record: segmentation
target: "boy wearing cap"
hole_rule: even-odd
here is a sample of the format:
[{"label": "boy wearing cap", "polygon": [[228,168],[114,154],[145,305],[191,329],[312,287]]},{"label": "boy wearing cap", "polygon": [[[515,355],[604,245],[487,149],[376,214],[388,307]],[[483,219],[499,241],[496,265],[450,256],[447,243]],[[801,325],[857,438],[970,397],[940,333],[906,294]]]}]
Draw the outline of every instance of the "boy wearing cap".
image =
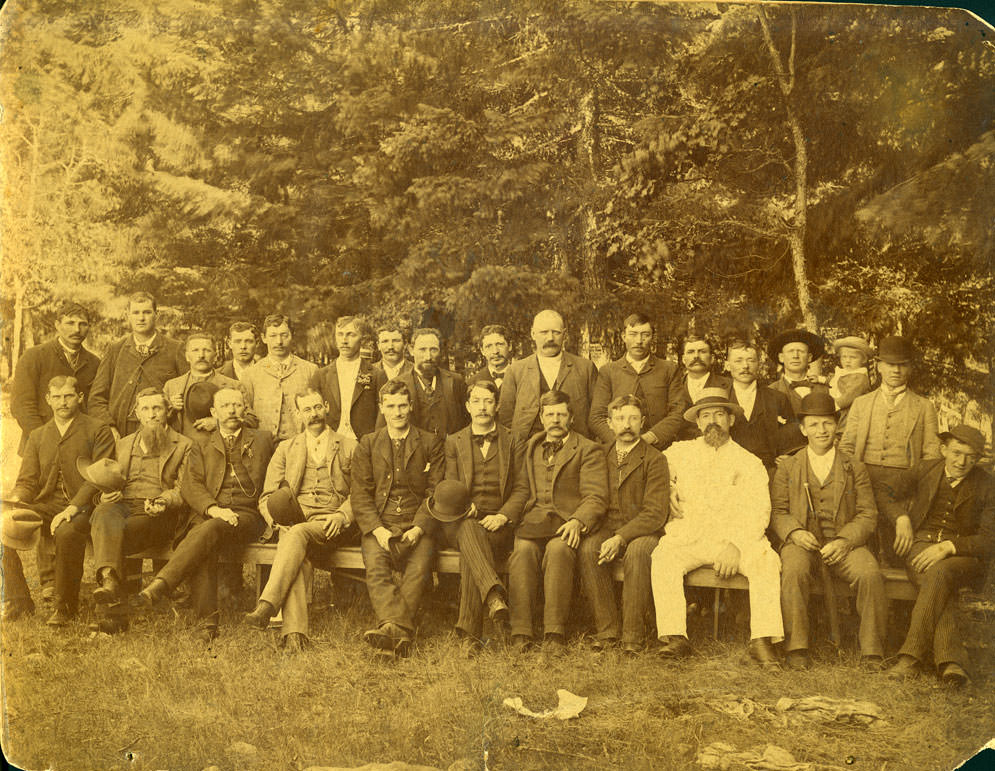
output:
[{"label": "boy wearing cap", "polygon": [[888,671],[891,676],[901,678],[917,675],[930,655],[943,682],[958,688],[968,683],[968,658],[955,619],[958,590],[962,587],[983,580],[988,562],[995,553],[995,491],[991,475],[976,464],[984,453],[985,439],[979,430],[961,424],[941,434],[941,458],[923,461],[904,475],[905,488],[911,499],[911,509],[897,520],[896,552],[905,559],[908,574],[919,590],[912,612],[909,629],[895,665]]},{"label": "boy wearing cap", "polygon": [[839,411],[839,423],[836,431],[842,435],[850,406],[857,397],[870,392],[870,383],[867,365],[871,353],[869,345],[860,337],[850,336],[834,341],[833,348],[839,359],[840,366],[836,368],[829,381],[830,394],[833,398]]},{"label": "boy wearing cap", "polygon": [[[808,605],[813,572],[818,560],[824,561],[832,575],[843,579],[854,588],[860,621],[859,642],[862,661],[877,667],[883,661],[887,603],[883,578],[876,560],[865,544],[875,531],[877,516],[870,480],[862,464],[843,455],[834,446],[837,422],[835,402],[827,393],[814,392],[803,398],[799,408],[800,430],[807,440],[807,447],[780,462],[774,475],[771,493],[772,512],[771,526],[781,542],[781,604],[785,630],[786,661],[789,667],[802,670],[810,665]],[[835,601],[830,594],[826,601]]]},{"label": "boy wearing cap", "polygon": [[879,515],[880,557],[889,564],[896,564],[897,540],[893,538],[895,524],[906,511],[906,504],[898,498],[904,472],[917,466],[923,460],[939,458],[938,422],[936,410],[929,400],[907,388],[912,367],[913,351],[911,341],[905,337],[890,336],[880,342],[877,367],[881,380],[880,388],[853,400],[839,447],[843,453],[864,463],[872,483]]}]

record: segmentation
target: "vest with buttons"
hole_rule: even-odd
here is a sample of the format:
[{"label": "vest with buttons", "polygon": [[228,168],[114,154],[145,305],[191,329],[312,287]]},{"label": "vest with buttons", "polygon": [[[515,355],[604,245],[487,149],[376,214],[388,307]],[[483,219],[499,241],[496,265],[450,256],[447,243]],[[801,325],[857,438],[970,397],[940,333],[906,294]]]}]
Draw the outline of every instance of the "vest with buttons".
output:
[{"label": "vest with buttons", "polygon": [[218,495],[218,504],[226,508],[254,510],[259,493],[248,469],[244,464],[242,451],[243,433],[237,439],[234,446],[227,455],[226,469],[221,488]]},{"label": "vest with buttons", "polygon": [[433,394],[428,394],[417,375],[414,375],[416,408],[419,422],[419,427],[432,433],[443,440],[448,435],[448,415],[442,392],[442,377],[440,373],[436,378],[436,387]]},{"label": "vest with buttons", "polygon": [[473,457],[473,476],[471,484],[471,498],[476,505],[481,517],[495,513],[500,509],[503,502],[500,490],[500,469],[498,448],[496,439],[489,444],[489,458],[484,458],[480,447],[475,441],[471,441]]},{"label": "vest with buttons", "polygon": [[[834,507],[833,490],[836,475],[840,472],[835,462],[824,483],[819,482],[809,463],[806,460],[807,476],[811,497],[823,538],[821,542],[825,543],[836,537],[836,512]],[[815,533],[815,525],[811,521],[813,514],[809,512],[809,519],[808,528]]]},{"label": "vest with buttons", "polygon": [[333,492],[331,481],[327,456],[320,459],[315,459],[310,452],[306,452],[307,458],[298,498],[301,505],[316,506],[327,505]]},{"label": "vest with buttons", "polygon": [[945,475],[941,479],[938,490],[931,507],[916,533],[917,538],[921,537],[925,540],[934,540],[941,532],[945,532],[949,536],[959,535],[959,526],[954,511],[954,507],[957,496],[957,490],[951,486]]},{"label": "vest with buttons", "polygon": [[391,486],[384,515],[395,520],[411,520],[419,506],[421,502],[411,489],[407,471],[404,462],[406,443],[414,440],[410,433],[398,446],[388,435],[388,439],[391,443],[393,468]]},{"label": "vest with buttons", "polygon": [[870,417],[870,423],[863,458],[863,462],[894,468],[908,468],[910,464],[906,445],[909,423],[913,418],[910,395],[907,391],[905,396],[900,400],[897,406],[889,407],[886,397],[881,393],[875,398]]},{"label": "vest with buttons", "polygon": [[129,468],[128,479],[122,496],[127,499],[142,499],[158,497],[162,491],[159,478],[159,471],[158,456],[146,454],[142,451],[140,442],[136,440],[133,445]]}]

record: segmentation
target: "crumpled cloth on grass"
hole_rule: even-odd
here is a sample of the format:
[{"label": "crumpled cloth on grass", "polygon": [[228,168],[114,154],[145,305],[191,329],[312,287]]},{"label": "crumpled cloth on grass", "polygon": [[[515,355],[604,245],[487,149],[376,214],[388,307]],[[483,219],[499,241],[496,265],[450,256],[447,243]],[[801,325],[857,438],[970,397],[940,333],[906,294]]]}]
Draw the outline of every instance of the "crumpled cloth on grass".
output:
[{"label": "crumpled cloth on grass", "polygon": [[730,696],[719,699],[712,699],[705,701],[708,706],[717,711],[737,718],[744,719],[751,717],[755,712],[764,707],[753,700],[745,697],[736,697]]},{"label": "crumpled cloth on grass", "polygon": [[830,769],[838,767],[796,761],[791,753],[777,745],[769,744],[764,747],[746,751],[738,751],[734,746],[721,742],[714,742],[699,752],[697,762],[702,768],[723,770],[731,768],[735,764],[762,771],[813,771]]},{"label": "crumpled cloth on grass", "polygon": [[801,699],[783,697],[776,702],[775,709],[779,712],[796,712],[812,718],[830,722],[836,722],[859,726],[866,726],[884,722],[880,707],[872,702],[847,699],[838,699],[822,696],[812,696]]},{"label": "crumpled cloth on grass", "polygon": [[586,706],[589,698],[576,695],[564,689],[557,689],[558,703],[557,708],[539,713],[533,712],[525,707],[520,697],[511,697],[504,699],[503,704],[508,707],[525,716],[542,719],[556,718],[560,720],[565,720],[577,717]]}]

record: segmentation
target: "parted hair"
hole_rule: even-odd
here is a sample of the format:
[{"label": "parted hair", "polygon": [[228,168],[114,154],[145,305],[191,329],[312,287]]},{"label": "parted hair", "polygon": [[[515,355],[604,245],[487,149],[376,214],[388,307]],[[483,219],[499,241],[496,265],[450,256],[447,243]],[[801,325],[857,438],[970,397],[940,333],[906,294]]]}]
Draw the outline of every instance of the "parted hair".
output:
[{"label": "parted hair", "polygon": [[169,406],[165,395],[161,390],[154,387],[147,387],[142,389],[137,393],[136,393],[133,406],[136,407],[142,398],[152,396],[156,396],[160,397],[164,405]]},{"label": "parted hair", "polygon": [[154,296],[147,292],[142,291],[131,294],[128,299],[128,309],[135,303],[151,302],[154,311],[157,311],[157,302]]},{"label": "parted hair", "polygon": [[376,335],[379,339],[380,334],[387,332],[396,332],[400,334],[403,341],[405,338],[405,334],[399,322],[391,322],[386,322],[379,325],[376,329]]},{"label": "parted hair", "polygon": [[86,308],[79,303],[67,301],[61,304],[58,308],[56,318],[60,321],[69,317],[79,317],[85,319],[89,324],[90,320],[90,315]]},{"label": "parted hair", "polygon": [[443,338],[438,329],[424,327],[423,328],[419,328],[414,331],[411,336],[411,344],[414,345],[421,336],[428,335],[434,335],[437,339],[441,347],[442,346]]},{"label": "parted hair", "polygon": [[382,403],[385,397],[391,395],[402,394],[406,395],[410,403],[411,400],[411,392],[407,385],[402,381],[397,379],[393,379],[384,384],[379,390],[378,401]]},{"label": "parted hair", "polygon": [[258,331],[255,325],[246,321],[236,321],[229,326],[229,338],[233,333],[248,331],[252,332],[254,338],[258,338]]},{"label": "parted hair", "polygon": [[346,327],[350,325],[355,325],[358,332],[361,338],[365,338],[369,336],[370,332],[369,326],[363,317],[356,315],[345,315],[337,318],[335,322],[335,328],[337,329]]},{"label": "parted hair", "polygon": [[500,324],[491,324],[483,327],[478,338],[478,347],[482,345],[485,338],[491,335],[499,335],[504,339],[506,343],[509,342],[509,335],[506,327]]},{"label": "parted hair", "polygon": [[188,348],[191,342],[195,340],[205,340],[211,343],[212,347],[217,348],[216,340],[210,334],[201,330],[195,330],[188,334],[185,340],[184,349]]},{"label": "parted hair", "polygon": [[754,350],[759,354],[760,349],[755,343],[749,340],[741,338],[734,338],[729,341],[726,348],[727,353],[736,350],[744,349],[747,350]]},{"label": "parted hair", "polygon": [[54,390],[60,389],[67,386],[73,387],[77,394],[82,394],[82,392],[77,378],[69,375],[58,375],[53,377],[49,380],[47,393],[50,393]]},{"label": "parted hair", "polygon": [[608,406],[608,411],[610,415],[616,410],[620,409],[627,406],[633,406],[637,407],[642,415],[646,414],[643,402],[639,397],[633,394],[624,394],[614,399]]},{"label": "parted hair", "polygon": [[483,389],[489,392],[497,399],[499,392],[497,385],[492,380],[483,379],[475,382],[467,388],[467,399],[469,400],[472,391],[477,388]]},{"label": "parted hair", "polygon": [[572,417],[574,413],[569,394],[559,390],[550,390],[543,394],[539,400],[539,413],[542,414],[544,408],[548,406],[552,406],[560,404],[565,404]]},{"label": "parted hair", "polygon": [[649,324],[651,328],[651,331],[655,332],[655,327],[649,317],[640,312],[634,312],[626,317],[623,322],[623,329],[633,327]]},{"label": "parted hair", "polygon": [[290,332],[293,333],[293,326],[290,318],[283,314],[271,314],[266,316],[263,322],[263,331],[271,327],[279,327],[285,324]]},{"label": "parted hair", "polygon": [[692,342],[704,342],[708,345],[710,354],[714,354],[715,346],[711,338],[706,335],[694,332],[687,332],[679,341],[678,351],[680,356],[684,355],[686,344]]},{"label": "parted hair", "polygon": [[308,386],[296,392],[294,396],[294,404],[296,408],[299,408],[299,399],[316,394],[322,397],[322,402],[325,402],[324,396],[315,388]]}]

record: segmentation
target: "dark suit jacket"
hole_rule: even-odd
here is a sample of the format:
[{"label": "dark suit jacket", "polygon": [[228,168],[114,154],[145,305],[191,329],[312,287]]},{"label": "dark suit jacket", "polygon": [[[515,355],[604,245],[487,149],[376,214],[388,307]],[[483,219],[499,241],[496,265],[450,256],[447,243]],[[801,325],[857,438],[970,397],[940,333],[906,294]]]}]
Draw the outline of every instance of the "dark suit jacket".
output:
[{"label": "dark suit jacket", "polygon": [[[769,471],[774,468],[776,457],[792,448],[788,444],[796,440],[795,435],[798,431],[795,418],[787,398],[783,393],[771,389],[758,382],[754,408],[749,420],[738,416],[730,430],[730,436],[738,444],[760,458]],[[730,387],[730,398],[738,403],[735,389]]]},{"label": "dark suit jacket", "polygon": [[[529,497],[529,483],[524,463],[526,445],[524,441],[514,439],[512,432],[504,426],[498,425],[496,442],[499,462],[499,480],[501,497],[504,503],[498,512],[507,518],[513,528],[521,518],[525,504]],[[471,427],[466,427],[451,435],[445,440],[445,478],[457,480],[470,487],[473,479],[474,452]]]},{"label": "dark suit jacket", "polygon": [[[380,526],[388,527],[382,519],[393,480],[393,451],[387,429],[383,428],[362,437],[353,456],[351,482],[351,497],[353,515],[364,536]],[[405,446],[405,468],[414,494],[424,500],[433,494],[435,486],[443,479],[445,462],[443,441],[432,434],[412,425]],[[413,522],[427,531],[432,527],[426,520],[427,514],[422,506]]]},{"label": "dark suit jacket", "polygon": [[[498,385],[491,374],[486,364],[466,378],[466,382],[468,391],[476,383],[484,380],[494,382],[498,387],[498,399],[500,399],[500,394],[504,379],[507,375],[507,367],[501,377],[502,383]],[[509,368],[511,363],[508,363]]]},{"label": "dark suit jacket", "polygon": [[52,411],[45,399],[49,382],[55,376],[75,376],[85,399],[89,394],[100,360],[97,356],[84,348],[79,352],[75,369],[70,364],[57,337],[45,343],[29,348],[21,354],[16,365],[11,394],[11,413],[22,430],[18,451],[22,453],[31,432],[52,419]]},{"label": "dark suit jacket", "polygon": [[579,519],[589,533],[596,530],[604,518],[608,501],[608,472],[604,449],[600,444],[571,431],[555,458],[552,475],[553,482],[552,503],[555,511],[551,513],[542,508],[537,508],[537,488],[533,464],[534,454],[542,452],[541,445],[545,438],[545,432],[540,432],[528,441],[524,462],[530,486],[530,492],[523,516],[516,531],[516,537],[531,538],[552,537],[562,524],[572,518]]},{"label": "dark suit jacket", "polygon": [[591,406],[590,425],[593,434],[606,445],[614,443],[615,437],[608,424],[608,406],[613,399],[623,395],[636,394],[643,400],[646,411],[644,431],[652,431],[658,440],[655,446],[661,450],[666,448],[676,437],[684,421],[682,414],[688,405],[686,389],[683,384],[679,368],[674,362],[663,360],[651,355],[642,372],[637,374],[624,356],[603,366],[598,375]]},{"label": "dark suit jacket", "polygon": [[[788,400],[794,421],[786,427],[782,433],[782,442],[781,451],[790,452],[798,448],[807,446],[807,440],[801,432],[797,417],[797,412],[800,408],[802,399],[795,389],[791,388],[787,381],[783,376],[777,380],[768,384],[768,388],[785,396]],[[823,384],[817,384],[812,388],[812,392],[820,392],[829,393],[829,387]]]},{"label": "dark suit jacket", "polygon": [[670,478],[668,465],[665,457],[641,439],[626,457],[621,467],[616,463],[614,445],[610,446],[607,451],[608,477],[612,501],[617,501],[618,512],[609,507],[605,526],[627,543],[638,537],[662,533],[669,514],[670,492]]},{"label": "dark suit jacket", "polygon": [[[953,511],[961,536],[949,538],[953,543],[958,556],[973,556],[989,560],[995,553],[995,488],[991,474],[976,465],[956,487]],[[944,475],[945,460],[941,458],[924,461],[903,473],[901,493],[905,499],[912,498],[909,514],[914,532],[926,519]]]},{"label": "dark suit jacket", "polygon": [[[845,538],[852,546],[863,546],[875,531],[877,524],[877,509],[869,477],[863,464],[837,451],[833,466],[834,479],[832,492],[835,509],[835,527],[837,537]],[[779,461],[774,476],[771,492],[771,528],[783,544],[795,529],[808,529],[808,501],[804,484],[808,481],[808,452],[804,449]]]},{"label": "dark suit jacket", "polygon": [[[723,388],[728,392],[732,386],[731,378],[710,371],[706,379],[705,388]],[[684,420],[682,415],[682,423],[677,436],[678,441],[694,439],[701,435],[697,424]],[[687,386],[687,374],[682,369],[682,398],[686,408],[693,403]]]},{"label": "dark suit jacket", "polygon": [[[377,380],[373,365],[366,358],[361,358],[349,411],[350,424],[357,439],[375,430],[378,414],[378,403]],[[329,406],[326,422],[334,430],[338,428],[342,413],[342,405],[336,364],[335,360],[331,364],[318,370],[311,379],[309,385],[320,393]]]},{"label": "dark suit jacket", "polygon": [[[509,364],[502,387],[497,421],[511,429],[518,439],[526,439],[539,412],[540,384],[541,371],[538,364],[536,353]],[[573,418],[571,430],[587,438],[591,435],[588,423],[591,402],[598,373],[593,362],[577,355],[564,351],[560,369],[552,389],[566,392],[570,396]]]},{"label": "dark suit jacket", "polygon": [[[465,383],[460,376],[448,370],[438,369],[436,387],[445,408],[447,426],[445,433],[440,439],[445,439],[445,435],[458,431],[469,423],[469,416],[466,411],[467,396]],[[419,409],[416,394],[415,375],[413,369],[395,379],[406,384],[412,396],[412,407],[410,422],[413,426],[424,428],[426,418]],[[379,413],[376,423],[376,430],[386,427],[383,416]]]},{"label": "dark suit jacket", "polygon": [[25,448],[21,467],[12,496],[26,503],[32,503],[46,498],[55,491],[60,468],[69,502],[83,511],[91,509],[93,497],[98,491],[92,484],[85,482],[77,469],[76,462],[80,457],[95,460],[113,457],[115,446],[113,434],[104,422],[80,412],[74,419],[64,435],[60,435],[53,419],[31,432]]},{"label": "dark suit jacket", "polygon": [[[227,465],[224,441],[219,431],[215,431],[205,440],[194,442],[188,459],[188,472],[181,480],[181,491],[183,498],[191,508],[193,514],[205,515],[208,508],[218,504],[217,498],[222,486]],[[271,434],[267,431],[243,426],[241,438],[241,456],[254,486],[256,499],[263,491],[266,471],[273,449]]]},{"label": "dark suit jacket", "polygon": [[[162,490],[162,496],[166,501],[168,510],[178,509],[184,505],[178,482],[186,471],[189,456],[193,443],[189,438],[167,427],[168,447],[158,458],[159,480]],[[116,444],[116,457],[121,467],[124,477],[128,477],[133,450],[139,435],[137,432],[120,439]]]},{"label": "dark suit jacket", "polygon": [[128,424],[130,419],[132,430],[137,424],[133,412],[135,395],[144,388],[151,387],[161,390],[167,381],[187,371],[189,366],[185,359],[182,344],[167,337],[160,331],[155,338],[152,355],[143,360],[136,349],[133,336],[129,334],[110,344],[98,368],[92,385],[88,407],[90,414],[112,425],[122,434],[130,433]]}]

